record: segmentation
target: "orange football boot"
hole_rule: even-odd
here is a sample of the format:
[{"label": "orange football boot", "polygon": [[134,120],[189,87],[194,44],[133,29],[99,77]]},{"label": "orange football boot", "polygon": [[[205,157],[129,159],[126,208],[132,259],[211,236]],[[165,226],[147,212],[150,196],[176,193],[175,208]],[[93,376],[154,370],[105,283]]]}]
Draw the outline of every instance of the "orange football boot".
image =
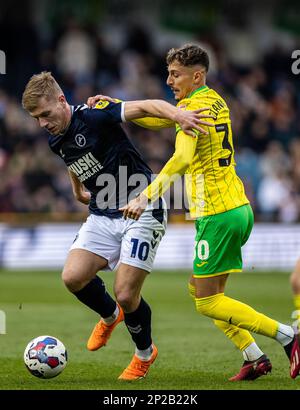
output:
[{"label": "orange football boot", "polygon": [[93,351],[97,350],[102,347],[106,345],[110,337],[112,332],[117,325],[124,320],[124,313],[120,305],[118,304],[119,309],[119,313],[117,319],[111,325],[107,325],[102,319],[96,324],[90,337],[87,343],[87,346],[88,350]]},{"label": "orange football boot", "polygon": [[128,366],[118,378],[119,380],[123,380],[130,381],[137,380],[145,377],[147,374],[149,370],[150,366],[155,360],[158,354],[158,350],[155,345],[152,345],[153,349],[153,351],[151,357],[148,361],[144,361],[139,358],[135,355],[134,355],[132,360]]}]

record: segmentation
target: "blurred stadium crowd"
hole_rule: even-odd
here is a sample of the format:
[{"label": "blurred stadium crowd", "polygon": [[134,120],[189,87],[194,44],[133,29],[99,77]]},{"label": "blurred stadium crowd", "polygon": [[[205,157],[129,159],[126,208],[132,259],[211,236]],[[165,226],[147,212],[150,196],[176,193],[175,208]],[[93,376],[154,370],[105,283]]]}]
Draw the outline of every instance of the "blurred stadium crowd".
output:
[{"label": "blurred stadium crowd", "polygon": [[[151,32],[140,25],[131,25],[123,34],[122,47],[111,47],[101,32],[80,24],[75,18],[68,18],[62,28],[53,30],[45,42],[33,25],[16,22],[8,27],[1,23],[0,36],[8,30],[10,39],[1,46],[9,58],[6,76],[0,76],[0,212],[30,212],[65,213],[83,211],[83,207],[73,199],[68,177],[64,163],[50,152],[47,143],[47,136],[23,110],[20,102],[23,89],[30,76],[43,70],[50,70],[61,85],[69,102],[75,104],[85,102],[88,96],[100,93],[127,100],[151,98],[162,98],[174,104],[173,96],[165,83],[166,75],[165,53],[171,46],[180,46],[178,42],[157,49]],[[238,47],[231,39],[211,34],[197,38],[203,47],[207,47],[212,58],[212,67],[207,84],[218,91],[226,100],[230,108],[236,153],[237,171],[244,182],[258,220],[292,222],[300,220],[300,83],[298,77],[291,74],[291,52],[275,42],[272,47],[256,53],[249,47],[245,57],[238,53]],[[130,136],[154,172],[157,173],[172,154],[174,147],[174,131],[169,129],[158,132],[149,131],[130,124],[125,124]],[[247,42],[245,38],[242,46],[247,47]]]}]

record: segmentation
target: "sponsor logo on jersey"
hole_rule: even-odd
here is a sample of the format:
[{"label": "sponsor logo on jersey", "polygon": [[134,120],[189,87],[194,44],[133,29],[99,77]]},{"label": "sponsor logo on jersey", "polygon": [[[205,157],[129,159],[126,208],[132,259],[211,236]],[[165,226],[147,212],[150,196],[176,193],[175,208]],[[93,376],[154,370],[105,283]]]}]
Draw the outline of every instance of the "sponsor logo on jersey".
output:
[{"label": "sponsor logo on jersey", "polygon": [[96,109],[103,109],[109,105],[109,101],[100,100],[95,106]]},{"label": "sponsor logo on jersey", "polygon": [[82,182],[96,174],[99,171],[103,168],[99,161],[95,158],[91,152],[89,152],[83,156],[68,167],[71,171],[75,173],[75,174],[81,182]]},{"label": "sponsor logo on jersey", "polygon": [[81,134],[77,134],[75,137],[75,141],[78,146],[80,147],[84,147],[86,144],[86,140],[85,136]]}]

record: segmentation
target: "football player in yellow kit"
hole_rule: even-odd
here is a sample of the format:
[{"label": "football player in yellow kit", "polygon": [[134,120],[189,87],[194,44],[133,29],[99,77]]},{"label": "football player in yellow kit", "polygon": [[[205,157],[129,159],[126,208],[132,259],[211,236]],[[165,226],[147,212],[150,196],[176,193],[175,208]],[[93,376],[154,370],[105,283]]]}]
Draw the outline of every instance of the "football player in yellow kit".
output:
[{"label": "football player in yellow kit", "polygon": [[[247,305],[224,295],[225,286],[229,273],[242,271],[242,261],[241,248],[246,242],[251,232],[253,224],[253,215],[251,207],[245,194],[243,184],[235,173],[234,151],[230,117],[228,106],[222,97],[206,85],[206,76],[209,66],[209,59],[207,53],[197,45],[188,44],[178,49],[171,49],[167,54],[168,74],[167,84],[172,88],[179,107],[188,110],[210,107],[210,113],[214,119],[214,127],[207,128],[208,135],[195,131],[195,138],[188,137],[177,124],[175,152],[154,181],[141,194],[122,209],[125,218],[138,219],[149,202],[153,202],[165,192],[176,177],[185,174],[191,216],[195,218],[196,234],[194,270],[189,283],[189,291],[195,300],[197,311],[214,319],[214,322],[224,333],[243,353],[244,363],[239,373],[231,378],[232,381],[243,380],[252,380],[271,371],[271,363],[255,342],[249,331],[274,338],[283,346],[290,360],[290,375],[293,379],[299,374],[300,364],[300,351],[298,338],[291,326],[284,325],[256,311]],[[156,118],[145,118],[133,121],[140,125],[152,129],[158,129],[174,125],[169,121]],[[91,105],[101,97],[97,96],[90,100]]]},{"label": "football player in yellow kit", "polygon": [[[294,379],[300,372],[300,351],[298,337],[293,328],[270,318],[256,311],[251,307],[224,294],[225,285],[230,272],[242,272],[242,259],[241,248],[246,242],[251,232],[254,220],[252,210],[244,191],[244,185],[235,172],[234,150],[229,109],[223,98],[215,91],[206,85],[206,77],[209,66],[209,56],[199,45],[188,44],[176,49],[171,49],[167,55],[168,74],[167,83],[173,91],[179,107],[188,110],[210,106],[210,112],[213,116],[214,127],[207,127],[208,136],[195,130],[195,138],[188,137],[177,124],[175,152],[152,183],[136,198],[130,201],[122,210],[125,218],[138,219],[148,204],[164,194],[174,180],[174,176],[185,175],[191,217],[195,218],[196,235],[194,267],[189,283],[189,290],[194,300],[198,312],[212,318],[216,326],[242,351],[244,362],[240,372],[231,378],[232,381],[252,380],[270,372],[272,367],[270,361],[257,345],[249,331],[276,339],[283,346],[290,361],[290,376]],[[171,125],[159,119],[149,118],[137,121],[143,126],[155,129]]]}]

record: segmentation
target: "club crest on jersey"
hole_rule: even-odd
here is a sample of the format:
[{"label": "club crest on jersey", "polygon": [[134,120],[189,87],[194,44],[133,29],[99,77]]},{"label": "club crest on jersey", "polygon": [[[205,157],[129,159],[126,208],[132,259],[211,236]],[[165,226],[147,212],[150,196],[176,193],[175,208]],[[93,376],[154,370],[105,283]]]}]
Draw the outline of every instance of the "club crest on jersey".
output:
[{"label": "club crest on jersey", "polygon": [[100,102],[99,100],[95,106],[96,109],[103,109],[109,105],[109,101],[104,100],[100,100]]},{"label": "club crest on jersey", "polygon": [[86,144],[86,140],[85,136],[84,136],[81,134],[77,134],[75,137],[76,144],[80,147],[84,147]]}]

